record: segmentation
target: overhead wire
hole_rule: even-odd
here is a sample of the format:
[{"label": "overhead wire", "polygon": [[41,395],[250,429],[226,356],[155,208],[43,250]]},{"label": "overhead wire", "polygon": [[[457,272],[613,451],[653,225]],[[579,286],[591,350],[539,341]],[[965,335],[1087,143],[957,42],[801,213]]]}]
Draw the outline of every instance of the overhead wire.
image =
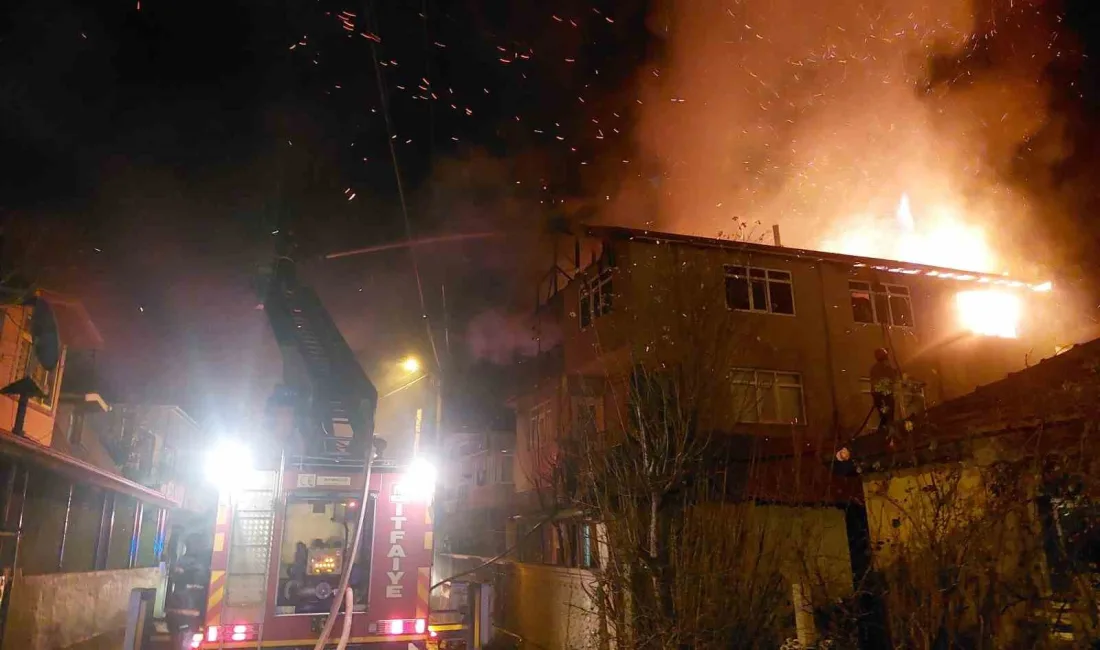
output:
[{"label": "overhead wire", "polygon": [[[427,311],[418,259],[415,249],[411,244],[415,241],[396,149],[394,144],[395,134],[382,72],[377,50],[377,42],[369,38],[370,48],[379,95],[380,106],[386,128],[387,141],[394,172],[406,237],[410,245],[409,252],[415,278],[422,319],[424,320],[430,345],[437,370],[442,369],[430,319]],[[367,1],[364,20],[370,23],[373,5]],[[375,18],[373,29],[374,33],[381,35],[381,30]]]}]

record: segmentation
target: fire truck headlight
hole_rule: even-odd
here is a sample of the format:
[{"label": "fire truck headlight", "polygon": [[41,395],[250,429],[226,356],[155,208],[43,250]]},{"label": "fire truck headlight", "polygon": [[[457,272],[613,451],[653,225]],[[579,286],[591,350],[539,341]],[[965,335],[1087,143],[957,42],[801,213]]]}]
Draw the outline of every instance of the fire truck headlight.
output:
[{"label": "fire truck headlight", "polygon": [[417,458],[409,466],[402,480],[401,491],[405,498],[414,501],[430,501],[434,495],[437,473],[436,467],[430,462],[422,458]]},{"label": "fire truck headlight", "polygon": [[247,446],[237,441],[229,440],[219,441],[207,454],[204,463],[204,473],[208,482],[222,490],[234,490],[240,487],[241,480],[247,478],[253,469],[251,453]]}]

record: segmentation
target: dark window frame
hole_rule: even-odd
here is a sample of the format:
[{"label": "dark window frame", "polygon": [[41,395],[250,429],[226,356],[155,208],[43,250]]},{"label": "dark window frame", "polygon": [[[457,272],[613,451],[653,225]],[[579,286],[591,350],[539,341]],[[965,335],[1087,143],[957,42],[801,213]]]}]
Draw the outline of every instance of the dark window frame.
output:
[{"label": "dark window frame", "polygon": [[[910,329],[915,327],[915,311],[913,307],[912,294],[909,286],[889,283],[875,283],[859,280],[848,280],[848,288],[853,321],[860,324],[879,325]],[[864,320],[857,312],[870,310],[870,320]],[[903,303],[907,312],[908,323],[903,322],[906,318],[905,311],[896,308],[895,303]],[[866,301],[866,307],[858,308],[856,300]]]},{"label": "dark window frame", "polygon": [[[793,274],[788,270],[742,265],[724,265],[725,300],[727,308],[737,312],[762,313],[793,317],[797,316]],[[788,290],[787,303],[779,299],[778,291]],[[789,304],[789,311],[785,311],[785,304]]]},{"label": "dark window frame", "polygon": [[[756,412],[755,419],[750,420],[742,419],[744,414],[737,414],[738,422],[746,424],[775,424],[801,426],[806,426],[808,422],[805,395],[805,383],[802,373],[793,371],[766,369],[744,368],[734,368],[730,378],[731,389],[734,386],[744,386],[752,388],[754,400],[753,406]],[[780,396],[780,389],[797,387],[799,395],[799,408],[801,417],[790,420],[782,419],[779,415],[778,410],[781,403]],[[770,390],[772,399],[777,411],[775,419],[764,419],[760,405],[764,402],[762,391]],[[752,381],[740,381],[737,374],[752,373]],[[780,382],[780,376],[788,376],[797,378],[797,382]],[[769,381],[761,382],[762,376]]]},{"label": "dark window frame", "polygon": [[614,287],[613,280],[614,266],[603,266],[593,276],[582,278],[579,291],[578,308],[580,328],[585,329],[592,325],[597,319],[612,312],[614,305]]}]

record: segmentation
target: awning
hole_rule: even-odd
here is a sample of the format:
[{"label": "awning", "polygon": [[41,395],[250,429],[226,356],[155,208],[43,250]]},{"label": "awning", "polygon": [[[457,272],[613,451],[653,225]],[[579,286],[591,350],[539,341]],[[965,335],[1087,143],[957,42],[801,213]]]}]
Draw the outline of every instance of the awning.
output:
[{"label": "awning", "polygon": [[165,508],[178,508],[180,504],[161,493],[118,475],[106,471],[89,463],[48,447],[43,446],[27,438],[19,437],[7,431],[0,430],[0,454],[45,468],[67,477],[75,482],[92,485],[120,494],[131,496],[148,505]]}]

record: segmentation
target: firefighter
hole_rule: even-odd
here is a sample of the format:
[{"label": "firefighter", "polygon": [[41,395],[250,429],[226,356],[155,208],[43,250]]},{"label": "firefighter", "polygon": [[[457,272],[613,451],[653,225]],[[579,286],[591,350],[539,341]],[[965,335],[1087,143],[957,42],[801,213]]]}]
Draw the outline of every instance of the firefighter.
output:
[{"label": "firefighter", "polygon": [[204,537],[199,534],[191,534],[186,538],[184,552],[174,564],[170,571],[168,594],[166,600],[166,616],[173,645],[173,650],[190,647],[190,636],[200,630],[207,589],[209,582],[209,567],[211,550]]},{"label": "firefighter", "polygon": [[884,348],[875,349],[874,355],[876,360],[869,373],[874,408],[879,412],[879,418],[878,433],[888,432],[894,421],[896,402],[894,392],[896,383],[898,379],[898,372],[891,362],[888,351]]}]

